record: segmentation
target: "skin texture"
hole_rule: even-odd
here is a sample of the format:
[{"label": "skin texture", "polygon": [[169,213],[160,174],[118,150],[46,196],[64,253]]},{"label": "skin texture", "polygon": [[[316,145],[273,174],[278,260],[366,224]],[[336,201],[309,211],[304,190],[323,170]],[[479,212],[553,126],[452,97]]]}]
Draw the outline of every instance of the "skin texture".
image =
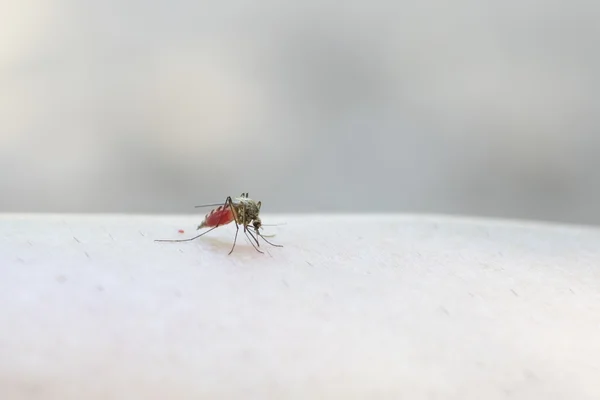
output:
[{"label": "skin texture", "polygon": [[521,400],[598,399],[600,303],[600,229],[490,220],[403,215],[263,215],[266,234],[274,234],[284,248],[261,247],[265,254],[256,253],[249,238],[241,235],[236,251],[228,256],[236,229],[230,224],[189,243],[156,243],[153,239],[179,229],[194,230],[197,215],[182,216],[64,215],[0,215],[0,391],[3,399],[239,399],[502,399]]}]

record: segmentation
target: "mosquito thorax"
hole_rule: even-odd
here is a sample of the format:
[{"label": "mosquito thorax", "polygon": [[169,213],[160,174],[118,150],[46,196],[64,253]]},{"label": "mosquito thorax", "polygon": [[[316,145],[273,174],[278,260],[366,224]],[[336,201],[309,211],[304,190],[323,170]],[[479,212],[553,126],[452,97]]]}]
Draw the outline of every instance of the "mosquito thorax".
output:
[{"label": "mosquito thorax", "polygon": [[238,198],[237,212],[241,220],[250,223],[250,221],[254,221],[258,218],[260,209],[257,203],[253,200],[246,197],[241,197],[243,198]]}]

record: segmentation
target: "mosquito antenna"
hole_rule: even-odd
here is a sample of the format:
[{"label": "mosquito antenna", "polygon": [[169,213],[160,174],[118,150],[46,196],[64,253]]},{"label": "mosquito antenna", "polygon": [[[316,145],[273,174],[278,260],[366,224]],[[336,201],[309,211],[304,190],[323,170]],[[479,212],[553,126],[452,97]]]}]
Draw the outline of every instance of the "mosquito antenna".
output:
[{"label": "mosquito antenna", "polygon": [[265,235],[261,234],[261,236],[266,237],[267,237],[271,238],[276,236],[276,234]]},{"label": "mosquito antenna", "polygon": [[[277,226],[280,224],[260,224],[262,225],[258,228],[264,230],[264,226]],[[262,236],[267,237],[272,237],[276,236],[275,234],[267,235],[262,235],[261,233]],[[283,225],[287,223],[284,223],[280,225]]]},{"label": "mosquito antenna", "polygon": [[277,224],[261,224],[261,228],[263,226],[276,226],[287,225],[287,223],[283,222],[285,223]]}]

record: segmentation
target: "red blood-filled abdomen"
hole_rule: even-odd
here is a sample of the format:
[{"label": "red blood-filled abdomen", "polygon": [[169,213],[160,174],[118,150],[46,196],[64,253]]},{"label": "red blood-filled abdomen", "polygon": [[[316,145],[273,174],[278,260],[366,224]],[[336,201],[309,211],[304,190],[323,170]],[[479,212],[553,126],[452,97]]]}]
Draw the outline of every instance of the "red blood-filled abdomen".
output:
[{"label": "red blood-filled abdomen", "polygon": [[229,207],[220,206],[212,211],[206,215],[204,220],[198,229],[206,227],[212,227],[224,225],[228,224],[234,220],[233,213]]}]

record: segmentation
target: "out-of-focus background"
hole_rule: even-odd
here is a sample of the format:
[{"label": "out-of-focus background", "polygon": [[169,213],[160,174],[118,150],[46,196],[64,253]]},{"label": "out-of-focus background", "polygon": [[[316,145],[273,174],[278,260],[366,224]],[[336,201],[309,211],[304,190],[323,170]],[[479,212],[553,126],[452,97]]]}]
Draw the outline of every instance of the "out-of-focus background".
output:
[{"label": "out-of-focus background", "polygon": [[220,201],[246,191],[263,202],[263,212],[417,212],[462,214],[600,224],[600,2],[588,0],[553,2],[539,0],[451,1],[319,1],[289,2],[259,0],[205,1],[163,1],[111,0],[88,2],[52,0],[7,0],[0,3],[0,212],[85,212],[190,213],[196,204]]}]

